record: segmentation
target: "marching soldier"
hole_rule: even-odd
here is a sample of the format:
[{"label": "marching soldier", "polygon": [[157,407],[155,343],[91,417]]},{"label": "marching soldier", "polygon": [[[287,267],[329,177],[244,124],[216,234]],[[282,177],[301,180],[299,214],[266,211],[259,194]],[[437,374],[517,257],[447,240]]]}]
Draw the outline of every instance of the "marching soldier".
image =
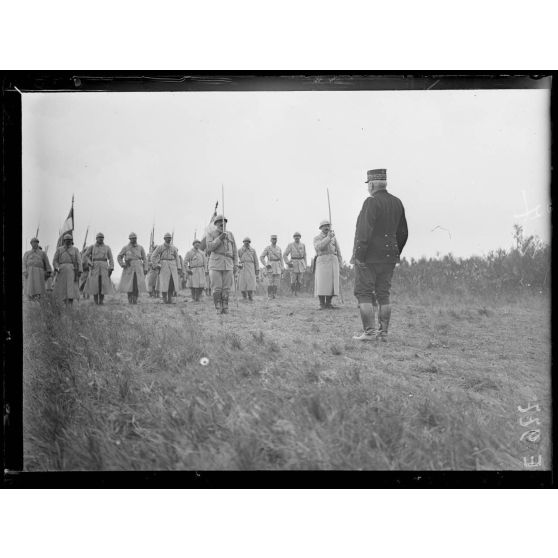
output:
[{"label": "marching soldier", "polygon": [[146,292],[146,287],[144,277],[147,274],[148,268],[147,258],[143,247],[137,244],[137,235],[134,233],[130,233],[129,237],[130,243],[124,246],[116,258],[123,270],[118,290],[121,292],[126,292],[128,296],[128,302],[131,304],[137,304],[139,292]]},{"label": "marching soldier", "polygon": [[256,282],[259,275],[259,264],[256,252],[250,245],[251,241],[249,237],[243,238],[243,246],[238,250],[239,264],[239,289],[242,293],[243,299],[248,298],[249,301],[253,301],[253,292],[256,291]]},{"label": "marching soldier", "polygon": [[145,279],[146,283],[146,287],[150,297],[158,298],[160,292],[155,288],[157,287],[158,271],[152,261],[153,254],[157,246],[153,244],[152,250],[149,252],[147,260],[148,260],[148,273]]},{"label": "marching soldier", "polygon": [[96,243],[87,248],[85,255],[89,269],[89,275],[85,289],[88,293],[93,295],[95,304],[104,305],[104,296],[112,291],[112,286],[110,278],[114,268],[114,262],[112,252],[109,246],[104,244],[104,236],[101,232],[96,235]]},{"label": "marching soldier", "polygon": [[329,220],[323,220],[319,226],[321,233],[312,240],[316,251],[315,274],[315,295],[319,297],[320,305],[320,310],[333,308],[331,301],[333,296],[338,296],[340,287],[339,282],[339,271],[342,260],[339,245],[330,224]]},{"label": "marching soldier", "polygon": [[[306,249],[304,244],[300,242],[301,235],[299,232],[295,232],[293,236],[295,242],[289,243],[284,253],[284,262],[289,267],[291,282],[291,291],[296,296],[298,291],[302,288],[304,275],[307,265]],[[287,259],[290,254],[290,261]]]},{"label": "marching soldier", "polygon": [[[259,258],[262,264],[266,269],[266,274],[268,277],[268,297],[274,299],[277,293],[277,289],[283,274],[284,267],[281,248],[277,246],[277,235],[270,235],[271,244],[266,247]],[[267,256],[267,265],[265,260]]]},{"label": "marching soldier", "polygon": [[233,235],[229,230],[225,231],[225,224],[228,220],[222,215],[217,215],[214,221],[216,229],[207,233],[207,250],[210,254],[208,267],[210,276],[211,286],[213,291],[214,303],[218,313],[228,314],[229,292],[233,286],[233,281],[238,269],[238,254],[235,240]]},{"label": "marching soldier", "polygon": [[32,249],[26,252],[23,257],[23,264],[22,269],[25,280],[25,292],[30,300],[38,299],[45,294],[45,281],[52,275],[52,268],[45,253],[39,245],[39,240],[33,237],[30,242]]},{"label": "marching soldier", "polygon": [[54,292],[55,296],[58,300],[63,300],[66,305],[73,305],[73,299],[79,299],[78,281],[82,271],[82,262],[79,249],[73,246],[73,236],[67,232],[63,237],[64,244],[57,249],[54,255],[52,267],[54,268],[55,280]]},{"label": "marching soldier", "polygon": [[[352,338],[360,340],[371,340],[375,337],[386,342],[391,314],[390,295],[391,281],[396,263],[400,263],[400,254],[407,242],[408,231],[404,208],[400,199],[387,192],[387,177],[386,168],[367,171],[367,183],[370,196],[365,200],[357,220],[352,261],[355,265],[355,284],[354,293],[358,301],[363,329],[362,333]],[[379,330],[375,331],[375,304],[376,298],[379,305]]]},{"label": "marching soldier", "polygon": [[187,285],[191,290],[192,298],[195,302],[199,301],[202,293],[205,287],[206,279],[205,273],[206,265],[206,257],[203,251],[200,249],[201,241],[196,238],[193,242],[193,247],[184,257],[184,264],[186,273],[188,274]]},{"label": "marching soldier", "polygon": [[158,290],[162,292],[164,303],[171,304],[173,294],[176,290],[178,284],[178,274],[182,275],[182,270],[179,259],[178,250],[171,242],[172,235],[169,233],[164,234],[164,243],[156,248],[152,256],[152,261],[155,267],[158,271],[158,279],[157,277]]}]

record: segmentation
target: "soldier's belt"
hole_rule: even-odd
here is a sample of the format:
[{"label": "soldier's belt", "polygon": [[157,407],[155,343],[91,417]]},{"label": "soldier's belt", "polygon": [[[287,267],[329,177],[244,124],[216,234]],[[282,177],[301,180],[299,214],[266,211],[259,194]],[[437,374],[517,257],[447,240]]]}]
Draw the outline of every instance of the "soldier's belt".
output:
[{"label": "soldier's belt", "polygon": [[269,261],[282,261],[279,259],[271,259],[270,257]]},{"label": "soldier's belt", "polygon": [[305,258],[301,257],[291,257],[291,260],[302,260]]}]

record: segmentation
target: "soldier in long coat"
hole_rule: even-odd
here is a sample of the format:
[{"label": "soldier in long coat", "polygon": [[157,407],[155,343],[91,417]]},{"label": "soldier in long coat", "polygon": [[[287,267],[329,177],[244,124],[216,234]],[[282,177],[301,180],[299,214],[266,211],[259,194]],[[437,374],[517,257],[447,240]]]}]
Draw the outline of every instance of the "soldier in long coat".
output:
[{"label": "soldier in long coat", "polygon": [[[300,242],[301,235],[298,231],[293,234],[294,242],[288,244],[283,256],[285,264],[287,265],[290,271],[291,285],[291,291],[296,297],[298,292],[303,286],[303,280],[305,271],[307,267],[307,262],[306,249],[304,244]],[[287,259],[290,255],[290,261]]]},{"label": "soldier in long coat", "polygon": [[161,291],[164,303],[171,304],[173,294],[179,284],[178,276],[182,274],[182,270],[179,257],[178,250],[171,242],[172,235],[169,233],[164,234],[164,243],[156,248],[152,256],[152,263],[158,271],[157,290]]},{"label": "soldier in long coat", "polygon": [[184,262],[185,270],[188,276],[187,283],[187,287],[191,289],[192,298],[195,302],[199,301],[206,284],[206,277],[205,273],[206,265],[206,257],[204,252],[200,249],[201,241],[196,238],[193,242],[193,248],[184,255]]},{"label": "soldier in long coat", "polygon": [[340,291],[339,278],[339,271],[342,260],[340,249],[334,233],[328,220],[323,220],[319,226],[321,233],[312,240],[316,251],[315,278],[315,285],[314,294],[319,297],[320,305],[320,309],[329,309],[333,308],[331,301],[333,296],[338,296]]},{"label": "soldier in long coat", "polygon": [[104,236],[101,232],[96,235],[96,243],[90,246],[86,251],[85,258],[89,267],[89,275],[85,289],[90,294],[94,296],[95,304],[104,305],[104,295],[111,293],[113,289],[110,278],[114,269],[114,262],[112,252],[110,247],[104,243]]},{"label": "soldier in long coat", "polygon": [[22,269],[25,280],[25,293],[31,300],[40,298],[45,292],[45,280],[52,275],[52,269],[50,263],[46,254],[42,250],[39,245],[39,240],[33,237],[30,242],[33,249],[26,252],[23,257],[23,262]]},{"label": "soldier in long coat", "polygon": [[217,215],[214,221],[215,230],[208,232],[206,237],[207,243],[207,250],[210,254],[209,261],[209,268],[211,287],[213,291],[214,303],[218,313],[228,314],[229,296],[230,291],[233,286],[233,281],[238,269],[238,253],[234,236],[231,231],[225,230],[225,224],[228,220],[222,215]]},{"label": "soldier in long coat", "polygon": [[[352,261],[355,265],[355,284],[354,293],[359,303],[360,315],[364,331],[353,338],[360,340],[370,340],[377,338],[386,342],[391,314],[390,294],[391,282],[396,264],[400,262],[400,255],[407,241],[408,231],[404,207],[400,199],[387,192],[387,169],[375,169],[367,172],[367,183],[370,196],[365,200],[357,220]],[[379,330],[375,331],[375,308],[374,303],[377,299],[379,307]]]},{"label": "soldier in long coat", "polygon": [[256,251],[250,246],[251,240],[249,237],[243,238],[243,246],[238,250],[239,264],[239,289],[242,293],[243,299],[248,298],[249,301],[253,301],[253,292],[256,291],[256,284],[259,273],[259,264]]},{"label": "soldier in long coat", "polygon": [[281,248],[277,244],[277,235],[270,235],[271,244],[266,247],[259,258],[262,264],[266,269],[266,274],[268,278],[268,298],[276,298],[278,286],[283,273],[284,267]]},{"label": "soldier in long coat", "polygon": [[139,292],[146,292],[146,287],[144,277],[147,274],[148,268],[147,258],[143,247],[137,243],[137,235],[134,233],[130,233],[129,238],[130,242],[124,246],[116,258],[123,270],[118,290],[121,292],[126,292],[128,296],[128,300],[130,304],[137,304]]},{"label": "soldier in long coat", "polygon": [[150,297],[158,298],[159,294],[157,288],[158,270],[153,263],[152,258],[154,252],[157,247],[155,244],[150,252],[149,252],[147,260],[148,260],[148,267],[149,269],[145,279],[146,281],[146,287]]},{"label": "soldier in long coat", "polygon": [[54,270],[55,277],[54,294],[59,301],[64,301],[66,305],[72,305],[74,299],[79,299],[79,293],[78,282],[82,272],[82,261],[79,249],[72,245],[73,238],[71,234],[67,233],[63,238],[64,244],[56,249],[54,256],[52,266]]}]

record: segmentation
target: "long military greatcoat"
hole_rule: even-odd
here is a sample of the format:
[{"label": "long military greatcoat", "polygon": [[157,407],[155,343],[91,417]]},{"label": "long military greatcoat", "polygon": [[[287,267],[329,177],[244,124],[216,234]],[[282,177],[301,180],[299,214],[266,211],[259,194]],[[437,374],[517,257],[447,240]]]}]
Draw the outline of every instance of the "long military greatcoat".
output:
[{"label": "long military greatcoat", "polygon": [[180,286],[178,278],[178,270],[182,271],[179,258],[178,250],[174,245],[164,243],[156,248],[152,256],[152,265],[162,265],[158,274],[158,278],[156,290],[164,293],[169,292],[170,280],[171,276],[173,278],[174,288],[177,292],[179,290]]},{"label": "long military greatcoat", "polygon": [[289,264],[288,257],[290,254],[290,261],[294,266],[290,268],[293,273],[303,273],[306,269],[307,265],[306,260],[306,249],[304,244],[300,242],[298,243],[292,242],[288,244],[288,245],[283,255],[285,264]]},{"label": "long military greatcoat", "polygon": [[379,190],[365,200],[357,220],[353,252],[353,256],[361,262],[372,263],[400,263],[400,254],[406,244],[408,236],[408,231],[404,208],[401,200],[384,190]]},{"label": "long military greatcoat", "polygon": [[27,251],[24,255],[23,260],[22,271],[28,274],[25,284],[25,293],[29,296],[41,295],[45,293],[45,274],[52,271],[47,255],[39,248]]},{"label": "long military greatcoat", "polygon": [[187,283],[187,288],[205,288],[206,282],[205,275],[206,261],[206,257],[203,251],[199,249],[193,248],[184,255],[184,266],[192,272],[192,275],[188,274]]},{"label": "long military greatcoat", "polygon": [[[105,295],[114,291],[109,276],[108,271],[114,269],[114,262],[111,249],[108,245],[95,243],[86,249],[85,258],[90,268],[86,286],[87,292],[92,295],[102,294]],[[99,291],[99,277],[101,277],[101,291]]]},{"label": "long military greatcoat", "polygon": [[207,250],[210,254],[208,266],[209,270],[222,271],[234,270],[234,265],[238,265],[238,253],[234,236],[231,231],[226,231],[226,237],[223,241],[219,240],[220,232],[217,230],[209,233],[206,238],[207,244]]},{"label": "long military greatcoat", "polygon": [[315,271],[315,283],[314,296],[339,296],[339,274],[340,264],[342,260],[338,243],[336,237],[330,238],[322,232],[318,236],[314,237],[313,242],[317,255]]},{"label": "long military greatcoat", "polygon": [[120,252],[117,257],[118,262],[123,268],[122,274],[118,289],[121,292],[129,293],[133,291],[133,280],[135,274],[138,292],[146,292],[146,287],[144,279],[144,275],[148,268],[147,258],[143,247],[137,244],[134,246],[129,242]]},{"label": "long military greatcoat", "polygon": [[259,265],[256,251],[251,247],[247,248],[243,246],[238,250],[239,262],[243,265],[239,272],[239,291],[256,291],[256,271],[259,271]]},{"label": "long military greatcoat", "polygon": [[78,278],[78,271],[82,273],[82,262],[80,252],[75,246],[63,246],[57,248],[53,258],[53,262],[52,266],[57,273],[54,288],[55,297],[60,300],[71,299],[79,299]]}]

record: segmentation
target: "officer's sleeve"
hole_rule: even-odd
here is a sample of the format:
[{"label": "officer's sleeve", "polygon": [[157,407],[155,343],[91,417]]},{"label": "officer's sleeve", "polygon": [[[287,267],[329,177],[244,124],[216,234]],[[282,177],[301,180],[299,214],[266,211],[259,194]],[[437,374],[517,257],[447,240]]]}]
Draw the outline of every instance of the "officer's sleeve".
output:
[{"label": "officer's sleeve", "polygon": [[49,261],[47,256],[44,252],[42,253],[45,269],[48,272],[52,272],[52,269]]},{"label": "officer's sleeve", "polygon": [[124,267],[124,264],[123,257],[126,251],[127,246],[126,246],[122,248],[120,252],[117,256],[117,260],[120,266]]},{"label": "officer's sleeve", "polygon": [[265,260],[265,258],[267,254],[267,246],[262,253],[260,257],[260,260],[262,264],[265,268],[266,265]]},{"label": "officer's sleeve", "polygon": [[372,239],[372,235],[375,227],[377,206],[374,198],[370,197],[365,200],[365,201],[358,219],[357,224],[355,238],[355,257],[360,261],[365,261],[367,250]]},{"label": "officer's sleeve", "polygon": [[396,234],[396,237],[399,250],[399,253],[401,253],[407,241],[408,237],[408,229],[405,214],[404,207],[403,211]]},{"label": "officer's sleeve", "polygon": [[107,247],[107,256],[109,260],[109,269],[114,269],[114,261],[111,249],[110,247]]}]

